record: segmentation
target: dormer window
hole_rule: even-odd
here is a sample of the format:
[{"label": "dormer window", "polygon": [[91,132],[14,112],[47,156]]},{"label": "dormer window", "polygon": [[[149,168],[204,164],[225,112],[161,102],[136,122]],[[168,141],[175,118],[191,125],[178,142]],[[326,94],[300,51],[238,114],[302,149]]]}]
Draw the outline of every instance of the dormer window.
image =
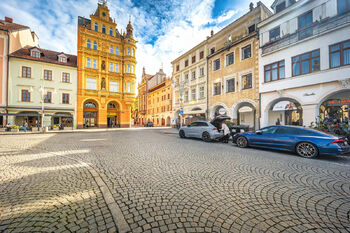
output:
[{"label": "dormer window", "polygon": [[32,50],[31,52],[31,56],[36,58],[40,58],[40,51],[36,50]]},{"label": "dormer window", "polygon": [[286,3],[284,0],[283,2],[277,5],[275,9],[275,13],[277,13],[285,9],[286,7]]},{"label": "dormer window", "polygon": [[61,63],[66,63],[67,61],[67,56],[63,54],[59,54],[61,55],[58,55],[58,61]]}]

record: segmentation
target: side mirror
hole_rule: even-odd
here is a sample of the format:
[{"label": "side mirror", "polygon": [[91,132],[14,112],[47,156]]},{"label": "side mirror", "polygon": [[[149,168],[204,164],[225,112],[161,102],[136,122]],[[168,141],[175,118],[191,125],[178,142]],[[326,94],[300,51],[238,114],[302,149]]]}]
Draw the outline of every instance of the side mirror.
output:
[{"label": "side mirror", "polygon": [[262,135],[263,132],[261,130],[257,130],[256,133],[256,134],[261,135]]}]

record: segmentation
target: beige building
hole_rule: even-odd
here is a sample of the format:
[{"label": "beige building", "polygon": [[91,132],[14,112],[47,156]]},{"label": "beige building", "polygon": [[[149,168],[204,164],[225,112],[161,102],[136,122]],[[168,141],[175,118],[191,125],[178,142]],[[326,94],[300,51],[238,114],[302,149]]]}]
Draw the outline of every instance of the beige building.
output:
[{"label": "beige building", "polygon": [[209,118],[211,119],[218,115],[229,115],[237,125],[249,125],[250,128],[259,128],[259,76],[258,65],[259,43],[257,28],[257,24],[268,17],[272,13],[260,1],[257,6],[250,5],[250,11],[215,34],[210,37],[207,41],[208,57],[208,72],[209,80],[208,85],[209,101],[208,105],[209,113]]},{"label": "beige building", "polygon": [[187,124],[195,120],[205,119],[206,115],[207,105],[207,63],[206,59],[207,55],[207,39],[179,57],[172,61],[173,70],[172,77],[172,81],[174,86],[173,97],[174,95],[173,104],[174,111],[173,118],[173,122],[179,122],[179,117],[181,106],[183,110],[183,121]]},{"label": "beige building", "polygon": [[9,55],[13,52],[28,45],[31,46],[38,46],[38,38],[34,32],[32,32],[28,26],[26,26],[14,23],[12,18],[6,17],[5,16],[5,20],[0,20],[0,127],[7,123],[7,113],[6,108],[8,104],[8,94],[7,89],[8,83]]}]

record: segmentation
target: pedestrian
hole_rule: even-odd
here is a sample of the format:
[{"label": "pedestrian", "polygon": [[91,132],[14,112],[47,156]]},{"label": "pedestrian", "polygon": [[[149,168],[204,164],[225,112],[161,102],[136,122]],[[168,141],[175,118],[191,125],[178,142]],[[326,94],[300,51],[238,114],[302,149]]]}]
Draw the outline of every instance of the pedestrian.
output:
[{"label": "pedestrian", "polygon": [[228,143],[230,136],[230,130],[227,125],[225,121],[222,123],[222,128],[224,136],[223,135],[222,142],[224,143]]},{"label": "pedestrian", "polygon": [[11,131],[11,127],[10,123],[7,123],[6,126],[6,131]]},{"label": "pedestrian", "polygon": [[25,132],[27,132],[27,129],[28,125],[26,121],[24,121],[23,126],[24,133]]},{"label": "pedestrian", "polygon": [[281,119],[277,118],[276,125],[281,125],[280,120]]}]

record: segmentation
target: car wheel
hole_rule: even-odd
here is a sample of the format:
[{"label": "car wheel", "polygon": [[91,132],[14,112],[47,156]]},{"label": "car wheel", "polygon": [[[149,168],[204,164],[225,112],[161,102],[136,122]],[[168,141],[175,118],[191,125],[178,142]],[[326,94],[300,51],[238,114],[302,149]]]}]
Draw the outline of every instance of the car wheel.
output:
[{"label": "car wheel", "polygon": [[319,152],[316,146],[310,143],[306,142],[302,142],[298,144],[297,143],[296,149],[296,153],[302,157],[307,158],[314,158],[318,156]]},{"label": "car wheel", "polygon": [[185,138],[185,134],[183,130],[180,130],[179,133],[180,138]]},{"label": "car wheel", "polygon": [[210,134],[208,132],[204,132],[202,135],[202,140],[206,142],[210,142],[211,140]]},{"label": "car wheel", "polygon": [[248,142],[246,137],[242,136],[240,136],[236,139],[236,143],[238,147],[242,148],[246,148],[248,146]]}]

